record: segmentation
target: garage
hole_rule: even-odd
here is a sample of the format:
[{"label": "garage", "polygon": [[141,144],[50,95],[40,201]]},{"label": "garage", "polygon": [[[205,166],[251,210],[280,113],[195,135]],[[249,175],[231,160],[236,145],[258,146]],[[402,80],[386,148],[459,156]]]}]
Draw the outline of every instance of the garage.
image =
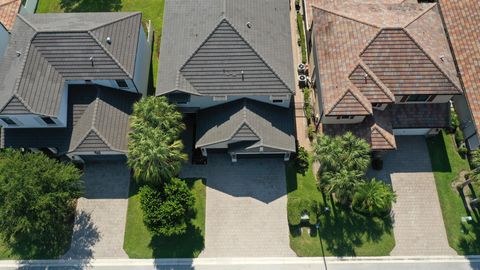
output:
[{"label": "garage", "polygon": [[394,129],[393,132],[395,136],[419,136],[426,135],[431,132],[431,128],[408,128],[404,129]]}]

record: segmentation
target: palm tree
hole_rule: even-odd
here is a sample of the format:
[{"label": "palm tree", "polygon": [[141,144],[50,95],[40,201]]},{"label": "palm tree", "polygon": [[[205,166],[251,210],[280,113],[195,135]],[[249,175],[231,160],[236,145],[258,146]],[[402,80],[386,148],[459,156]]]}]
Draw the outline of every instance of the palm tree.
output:
[{"label": "palm tree", "polygon": [[380,215],[385,214],[390,212],[392,205],[392,203],[396,201],[396,195],[390,186],[381,181],[374,178],[369,181],[361,182],[357,183],[355,194],[353,198],[353,207],[359,211],[365,213],[373,215]]},{"label": "palm tree", "polygon": [[366,141],[355,136],[350,131],[341,136],[332,137],[324,135],[319,135],[314,144],[314,159],[320,163],[323,170],[336,172],[342,168],[347,170],[360,171],[365,173],[367,170],[371,160],[370,153],[370,146]]},{"label": "palm tree", "polygon": [[342,169],[342,170],[336,172],[326,171],[321,175],[321,179],[320,183],[322,184],[324,189],[330,194],[335,194],[335,198],[343,205],[349,205],[352,200],[355,190],[356,186],[363,177],[363,173],[359,171]]},{"label": "palm tree", "polygon": [[186,155],[182,153],[183,145],[180,139],[180,134],[186,128],[182,121],[182,115],[176,110],[175,106],[171,104],[163,97],[148,97],[141,100],[134,105],[134,111],[131,120],[131,130],[129,134],[128,153],[128,159],[127,163],[134,172],[134,178],[139,181],[146,181],[161,185],[164,181],[173,177],[178,174],[182,161],[186,160]]}]

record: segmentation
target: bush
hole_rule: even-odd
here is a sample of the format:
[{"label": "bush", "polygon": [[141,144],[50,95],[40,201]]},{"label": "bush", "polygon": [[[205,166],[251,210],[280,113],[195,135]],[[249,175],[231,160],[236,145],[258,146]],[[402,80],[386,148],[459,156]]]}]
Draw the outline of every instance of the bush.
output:
[{"label": "bush", "polygon": [[310,98],[311,90],[310,88],[304,88],[303,93],[304,93],[304,97],[305,115],[307,119],[307,124],[311,124],[313,121],[312,122],[313,111]]},{"label": "bush", "polygon": [[81,173],[72,163],[62,163],[50,158],[43,154],[33,153],[23,153],[17,150],[7,149],[0,152],[0,228],[2,240],[14,250],[19,252],[26,257],[55,257],[64,252],[70,241],[71,233],[71,225],[73,221],[75,208],[75,200],[82,195],[83,185],[81,178]]},{"label": "bush", "polygon": [[185,234],[187,227],[187,221],[189,215],[193,209],[194,201],[194,196],[186,184],[186,183],[179,179],[174,178],[169,182],[166,183],[162,191],[147,185],[140,188],[140,202],[144,217],[144,222],[148,229],[154,234],[168,237],[171,236]]},{"label": "bush", "polygon": [[374,178],[369,181],[364,181],[357,183],[355,193],[353,199],[352,205],[354,209],[360,212],[368,215],[377,216],[383,216],[391,212],[392,203],[396,201],[396,195],[390,186],[386,184],[382,181],[377,180]]},{"label": "bush", "polygon": [[466,148],[465,144],[463,144],[458,148],[458,151],[459,155],[463,158],[465,158],[468,153],[468,149]]},{"label": "bush", "polygon": [[308,138],[312,141],[314,140],[316,133],[316,129],[314,124],[310,124],[308,127],[307,132]]},{"label": "bush", "polygon": [[308,153],[303,146],[299,146],[297,150],[297,152],[295,162],[296,167],[297,171],[303,174],[308,170],[309,164],[309,157]]},{"label": "bush", "polygon": [[458,116],[454,110],[451,110],[450,117],[450,125],[447,131],[451,134],[455,132],[459,126],[459,121]]},{"label": "bush", "polygon": [[457,147],[460,147],[462,144],[464,140],[464,136],[462,131],[460,129],[456,129],[455,134],[455,140]]},{"label": "bush", "polygon": [[303,18],[301,14],[299,13],[297,13],[297,25],[300,38],[301,51],[302,57],[302,63],[304,63],[305,64],[307,62],[306,49],[305,33],[304,32]]}]

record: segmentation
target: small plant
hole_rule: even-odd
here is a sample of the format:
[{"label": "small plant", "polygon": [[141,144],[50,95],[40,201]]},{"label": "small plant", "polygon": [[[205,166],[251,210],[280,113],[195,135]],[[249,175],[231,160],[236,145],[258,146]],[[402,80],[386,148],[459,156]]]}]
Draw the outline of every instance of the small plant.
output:
[{"label": "small plant", "polygon": [[304,147],[300,146],[297,151],[295,162],[298,173],[299,172],[303,174],[306,172],[309,166],[309,157],[308,153],[305,149]]},{"label": "small plant", "polygon": [[450,124],[448,130],[447,128],[448,133],[452,134],[456,132],[458,127],[459,127],[459,121],[458,116],[454,110],[451,110],[450,117]]},{"label": "small plant", "polygon": [[455,141],[458,148],[461,146],[464,141],[464,137],[463,133],[460,129],[456,129],[455,134]]},{"label": "small plant", "polygon": [[310,124],[308,127],[307,131],[308,139],[309,137],[310,141],[313,141],[314,140],[316,135],[316,131],[315,131],[316,129],[314,124]]},{"label": "small plant", "polygon": [[465,158],[468,153],[468,149],[466,148],[465,144],[461,144],[461,145],[458,149],[458,151],[459,155],[463,158]]},{"label": "small plant", "polygon": [[356,186],[356,190],[353,199],[352,205],[354,209],[360,212],[368,215],[379,216],[383,216],[390,213],[392,205],[396,200],[396,195],[390,186],[386,184],[382,181],[377,180],[374,178],[369,181],[365,181],[359,182]]},{"label": "small plant", "polygon": [[303,18],[301,14],[299,13],[297,13],[297,22],[298,30],[300,38],[301,51],[302,57],[302,63],[304,63],[305,64],[307,62],[306,49],[305,33],[304,32]]},{"label": "small plant", "polygon": [[168,237],[171,236],[184,234],[186,232],[188,215],[193,210],[194,200],[194,196],[184,181],[175,178],[168,182],[164,186],[163,191],[157,188],[147,185],[140,188],[140,202],[144,217],[144,222],[148,229],[154,234]]}]

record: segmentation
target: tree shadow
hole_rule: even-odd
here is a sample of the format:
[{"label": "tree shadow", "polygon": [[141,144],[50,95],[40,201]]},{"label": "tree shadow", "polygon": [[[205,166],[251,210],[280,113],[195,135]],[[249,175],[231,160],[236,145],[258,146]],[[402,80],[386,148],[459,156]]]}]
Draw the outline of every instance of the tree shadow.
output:
[{"label": "tree shadow", "polygon": [[91,214],[84,211],[77,212],[73,233],[71,247],[63,257],[62,259],[67,260],[79,260],[81,265],[87,267],[90,261],[93,257],[93,246],[99,241],[101,237],[99,232],[96,226],[92,221]]},{"label": "tree shadow", "polygon": [[286,169],[286,180],[287,190],[287,194],[296,190],[297,190],[297,168],[295,162],[291,161],[290,160],[287,164]]},{"label": "tree shadow", "polygon": [[122,7],[122,0],[61,0],[60,3],[61,8],[66,12],[111,12],[120,11]]},{"label": "tree shadow", "polygon": [[332,215],[321,215],[319,232],[323,240],[326,244],[325,249],[335,256],[356,256],[356,248],[360,247],[367,242],[371,242],[376,243],[381,241],[385,234],[393,234],[393,222],[391,216],[379,217],[366,216],[348,208],[332,205]]},{"label": "tree shadow", "polygon": [[443,134],[440,133],[432,137],[426,139],[427,143],[429,150],[429,152],[433,171],[440,172],[451,172],[452,170],[451,166],[445,143],[443,138]]}]

